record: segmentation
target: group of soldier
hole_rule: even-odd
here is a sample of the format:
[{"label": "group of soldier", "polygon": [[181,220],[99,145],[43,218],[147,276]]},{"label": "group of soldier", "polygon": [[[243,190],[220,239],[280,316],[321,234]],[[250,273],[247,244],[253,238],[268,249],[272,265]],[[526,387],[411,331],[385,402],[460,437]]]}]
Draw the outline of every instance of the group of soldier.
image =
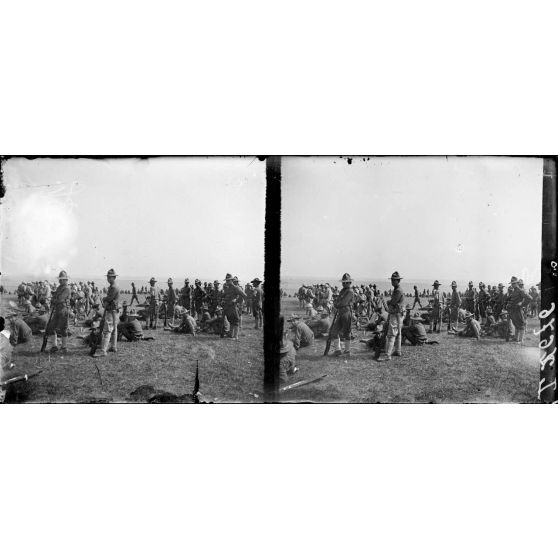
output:
[{"label": "group of soldier", "polygon": [[[203,285],[197,278],[191,287],[187,278],[181,290],[174,288],[172,277],[167,280],[167,289],[157,289],[154,276],[150,279],[148,288],[139,290],[146,292],[144,304],[140,303],[136,287],[133,282],[129,291],[122,291],[116,283],[117,275],[112,267],[106,274],[107,285],[101,288],[92,281],[70,283],[67,271],[59,271],[57,287],[46,280],[20,284],[17,289],[19,311],[13,311],[7,314],[7,321],[2,318],[1,329],[12,346],[27,342],[33,333],[41,333],[54,339],[49,352],[67,353],[71,320],[76,326],[79,318],[84,318],[83,324],[91,327],[91,333],[83,339],[92,344],[96,338],[100,340],[100,349],[94,356],[106,357],[109,352],[117,352],[118,340],[124,338],[130,342],[153,338],[144,336],[139,318],[145,318],[147,329],[157,329],[159,319],[163,317],[165,329],[181,333],[209,332],[237,340],[243,313],[250,312],[254,316],[256,329],[263,328],[263,296],[262,281],[256,278],[241,289],[238,278],[226,273],[222,289],[218,280]],[[132,295],[129,303],[122,298],[124,292]],[[179,324],[175,324],[175,317],[180,318]]]},{"label": "group of soldier", "polygon": [[[282,373],[292,373],[295,369],[295,355],[299,348],[313,344],[315,338],[319,336],[327,337],[333,345],[333,356],[351,356],[352,325],[372,332],[372,338],[360,340],[374,350],[376,359],[380,361],[391,360],[392,356],[401,356],[401,344],[407,342],[413,345],[436,344],[438,341],[429,341],[426,333],[440,333],[442,328],[442,322],[447,322],[447,334],[479,339],[484,336],[504,337],[507,341],[523,343],[527,318],[536,316],[540,310],[540,293],[534,285],[526,292],[524,282],[513,275],[506,291],[504,284],[492,287],[480,282],[477,290],[471,281],[463,294],[458,291],[456,281],[451,282],[451,292],[447,294],[440,291],[441,283],[436,280],[428,291],[428,304],[423,306],[417,287],[414,285],[413,305],[405,303],[405,294],[401,286],[402,278],[396,270],[390,277],[392,288],[382,293],[375,284],[356,286],[347,272],[341,279],[342,289],[327,283],[300,287],[297,293],[300,308],[306,310],[306,320],[295,314],[287,320],[289,327],[282,321],[281,367]],[[420,311],[413,312],[417,303]],[[427,332],[424,322],[430,326]]]}]

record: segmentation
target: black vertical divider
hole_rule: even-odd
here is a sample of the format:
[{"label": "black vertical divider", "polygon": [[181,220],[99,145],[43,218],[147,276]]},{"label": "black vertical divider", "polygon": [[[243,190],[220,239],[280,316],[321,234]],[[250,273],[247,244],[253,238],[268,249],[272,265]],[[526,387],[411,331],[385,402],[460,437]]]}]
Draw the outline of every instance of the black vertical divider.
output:
[{"label": "black vertical divider", "polygon": [[556,387],[556,337],[557,333],[556,312],[558,277],[557,220],[557,167],[556,158],[544,158],[543,173],[542,228],[541,290],[540,335],[539,346],[541,350],[539,365],[540,369],[539,394],[540,401],[544,403],[553,403],[558,401],[558,391]]},{"label": "black vertical divider", "polygon": [[281,333],[279,327],[280,305],[281,219],[281,156],[268,156],[266,160],[266,205],[265,244],[264,297],[264,397],[266,402],[272,402],[277,401],[279,381],[279,350]]}]

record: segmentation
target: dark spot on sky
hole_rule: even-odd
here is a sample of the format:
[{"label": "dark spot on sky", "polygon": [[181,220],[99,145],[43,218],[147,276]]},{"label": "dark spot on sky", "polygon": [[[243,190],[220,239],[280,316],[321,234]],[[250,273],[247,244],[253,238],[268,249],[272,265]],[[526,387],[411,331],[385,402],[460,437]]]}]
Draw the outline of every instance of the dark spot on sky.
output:
[{"label": "dark spot on sky", "polygon": [[352,158],[350,157],[346,159],[348,160],[347,161],[350,166],[352,163]]}]

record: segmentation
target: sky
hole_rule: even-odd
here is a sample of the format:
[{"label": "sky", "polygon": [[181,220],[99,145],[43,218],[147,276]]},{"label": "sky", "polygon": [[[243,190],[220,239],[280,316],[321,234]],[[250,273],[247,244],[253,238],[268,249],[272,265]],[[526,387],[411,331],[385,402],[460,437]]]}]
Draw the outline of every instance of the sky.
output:
[{"label": "sky", "polygon": [[159,282],[175,276],[181,284],[185,278],[224,279],[226,272],[237,276],[243,281],[263,276],[264,266],[265,182],[265,163],[253,157],[194,157],[190,158],[114,159],[8,159],[3,166],[3,179],[8,191],[0,207],[2,274],[45,278],[57,276],[60,269],[65,269],[73,277],[103,276],[110,267],[121,277],[145,277],[146,281],[154,274]]},{"label": "sky", "polygon": [[348,271],[353,277],[388,278],[395,269],[404,277],[418,279],[442,279],[491,283],[508,281],[513,274],[532,284],[540,280],[542,205],[542,159],[495,157],[419,157],[353,158],[350,165],[346,158],[321,157],[291,158],[282,160],[282,276],[337,277]]}]

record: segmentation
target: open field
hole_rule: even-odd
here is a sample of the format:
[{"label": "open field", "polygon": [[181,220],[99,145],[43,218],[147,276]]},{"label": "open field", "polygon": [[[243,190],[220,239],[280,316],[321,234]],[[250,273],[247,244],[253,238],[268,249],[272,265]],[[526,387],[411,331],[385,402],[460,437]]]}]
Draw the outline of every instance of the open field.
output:
[{"label": "open field", "polygon": [[[262,401],[251,394],[263,391],[263,334],[261,329],[254,330],[254,317],[244,315],[238,342],[215,335],[203,334],[193,336],[163,331],[161,320],[158,330],[147,330],[146,334],[155,337],[154,341],[129,343],[124,341],[118,344],[118,354],[110,353],[107,358],[94,359],[89,356],[89,348],[77,337],[81,327],[71,327],[72,336],[68,339],[68,355],[40,353],[42,336],[34,336],[31,343],[19,345],[14,349],[13,359],[18,373],[25,374],[41,369],[43,373],[25,382],[19,382],[10,387],[5,402],[48,403],[95,402],[125,402],[136,388],[145,384],[177,395],[191,394],[194,386],[196,360],[199,360],[200,390],[203,400],[219,402],[249,402]],[[3,316],[10,300],[15,300],[16,296],[3,296],[1,312]],[[50,337],[47,351],[53,342]],[[127,301],[132,297],[125,295]]]},{"label": "open field", "polygon": [[[313,346],[300,349],[297,354],[298,373],[291,377],[291,382],[327,375],[322,381],[291,390],[283,396],[283,400],[296,401],[374,403],[494,403],[498,402],[533,403],[537,401],[537,389],[539,380],[538,361],[539,357],[538,340],[532,332],[539,327],[539,319],[529,319],[523,346],[493,338],[481,338],[480,342],[470,338],[461,338],[447,334],[443,326],[441,334],[430,334],[429,339],[439,341],[439,345],[413,346],[403,344],[401,357],[394,357],[388,362],[375,362],[371,350],[358,341],[370,335],[353,329],[354,340],[351,344],[351,357],[323,357],[326,339],[316,339]],[[303,314],[296,298],[282,298],[282,313],[287,317],[293,313]]]}]

